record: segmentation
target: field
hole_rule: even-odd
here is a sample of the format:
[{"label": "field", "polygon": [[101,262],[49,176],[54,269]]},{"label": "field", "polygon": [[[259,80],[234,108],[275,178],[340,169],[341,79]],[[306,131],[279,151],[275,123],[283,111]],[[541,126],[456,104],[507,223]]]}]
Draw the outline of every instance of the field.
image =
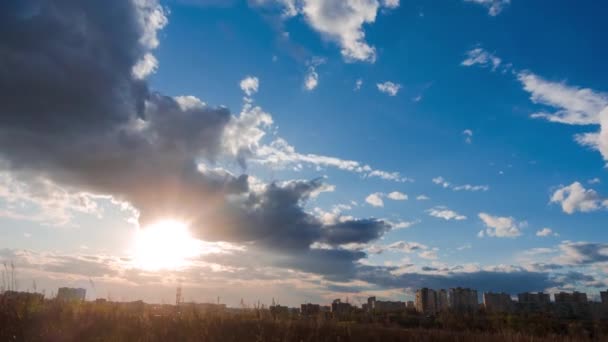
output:
[{"label": "field", "polygon": [[550,327],[553,323],[532,322],[528,319],[515,324],[522,324],[519,332],[511,328],[502,328],[491,322],[486,322],[473,328],[454,328],[442,327],[436,323],[429,327],[408,327],[398,322],[364,322],[311,319],[273,319],[265,310],[239,310],[216,312],[201,312],[189,309],[178,310],[175,306],[165,306],[158,308],[140,303],[125,304],[119,303],[64,303],[46,300],[34,302],[1,302],[0,313],[0,341],[222,341],[426,341],[579,341],[606,340],[605,334],[600,333],[596,325],[584,328],[584,324],[568,323],[558,335]]}]

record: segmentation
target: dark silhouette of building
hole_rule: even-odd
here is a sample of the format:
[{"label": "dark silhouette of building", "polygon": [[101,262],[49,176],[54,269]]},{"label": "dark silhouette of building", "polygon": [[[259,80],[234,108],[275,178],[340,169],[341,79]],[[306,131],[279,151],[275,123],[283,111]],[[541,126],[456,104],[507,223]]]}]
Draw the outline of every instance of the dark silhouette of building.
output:
[{"label": "dark silhouette of building", "polygon": [[74,288],[62,287],[58,289],[57,295],[57,299],[63,301],[84,301],[86,296],[86,289],[80,288]]},{"label": "dark silhouette of building", "polygon": [[436,301],[437,299],[436,292],[432,289],[427,288],[424,288],[417,290],[416,295],[415,306],[417,311],[424,314],[429,315],[434,315],[437,311]]},{"label": "dark silhouette of building", "polygon": [[600,292],[601,302],[604,304],[608,305],[608,290],[606,291],[602,291]]},{"label": "dark silhouette of building", "polygon": [[486,311],[491,312],[511,312],[514,306],[510,295],[506,293],[496,293],[488,292],[483,294],[483,301]]},{"label": "dark silhouette of building", "polygon": [[449,305],[452,310],[457,311],[472,311],[477,310],[479,305],[478,301],[477,292],[475,289],[456,287],[458,288],[449,288]]}]

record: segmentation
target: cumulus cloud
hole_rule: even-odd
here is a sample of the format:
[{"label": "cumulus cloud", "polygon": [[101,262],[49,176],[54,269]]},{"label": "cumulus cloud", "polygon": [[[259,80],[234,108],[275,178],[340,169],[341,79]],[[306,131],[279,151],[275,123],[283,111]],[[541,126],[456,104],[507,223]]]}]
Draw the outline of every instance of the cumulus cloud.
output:
[{"label": "cumulus cloud", "polygon": [[373,193],[369,195],[368,195],[365,200],[367,203],[375,207],[383,207],[384,205],[383,198],[382,200],[383,194],[381,193]]},{"label": "cumulus cloud", "polygon": [[472,191],[470,192],[484,191],[484,192],[489,190],[489,186],[485,185],[470,185],[472,184],[456,185],[451,183],[444,178],[439,176],[432,179],[433,183],[452,190],[455,191]]},{"label": "cumulus cloud", "polygon": [[379,91],[387,94],[390,96],[396,96],[402,87],[400,84],[398,84],[388,81],[385,82],[376,84]]},{"label": "cumulus cloud", "polygon": [[493,216],[489,214],[485,213],[479,213],[478,217],[482,220],[486,227],[485,233],[483,230],[480,236],[481,238],[484,234],[493,237],[503,238],[504,237],[513,238],[517,237],[521,235],[521,229],[528,225],[526,222],[518,222],[512,217],[505,217]]},{"label": "cumulus cloud", "polygon": [[489,52],[480,47],[477,47],[470,50],[466,53],[466,59],[460,64],[468,67],[476,65],[483,67],[490,67],[493,72],[501,65],[502,61],[500,58]]},{"label": "cumulus cloud", "polygon": [[554,236],[558,236],[558,234],[553,232],[553,230],[545,227],[546,228],[541,229],[536,232],[536,236],[543,237]]},{"label": "cumulus cloud", "polygon": [[247,96],[251,96],[257,92],[259,88],[259,79],[256,77],[250,76],[248,76],[241,80],[239,85],[242,90]]},{"label": "cumulus cloud", "polygon": [[431,198],[426,195],[423,194],[418,196],[417,195],[416,200],[420,201],[431,200],[429,199]]},{"label": "cumulus cloud", "polygon": [[408,198],[409,197],[405,194],[397,191],[394,191],[388,194],[387,195],[388,198],[393,200],[400,201],[407,200]]},{"label": "cumulus cloud", "polygon": [[[96,210],[90,196],[102,196],[118,203],[129,203],[142,227],[168,217],[188,222],[195,237],[210,241],[247,242],[254,248],[276,251],[305,263],[314,263],[300,258],[318,258],[320,252],[312,252],[309,247],[316,242],[335,246],[348,243],[367,243],[381,236],[392,227],[384,221],[372,219],[346,219],[328,224],[304,210],[305,202],[330,188],[322,179],[289,181],[264,184],[245,174],[236,175],[212,164],[222,160],[237,161],[244,167],[246,160],[266,156],[259,153],[264,128],[272,124],[272,117],[246,100],[240,115],[234,116],[224,107],[212,108],[193,96],[170,97],[150,90],[146,80],[134,74],[133,67],[146,58],[158,44],[157,33],[167,22],[164,10],[155,0],[112,0],[103,2],[14,2],[0,4],[0,20],[4,28],[0,33],[0,64],[8,67],[0,69],[0,87],[8,90],[0,94],[3,124],[0,128],[0,157],[7,173],[24,184],[49,184],[50,201],[45,194],[34,199],[44,208],[64,203],[79,212]],[[369,166],[327,157],[307,155],[301,157],[315,163],[351,169],[366,175],[375,171]],[[32,202],[31,191],[15,184],[3,190],[5,197]],[[246,78],[241,85],[246,95],[253,95],[260,85],[254,78]],[[362,256],[344,254],[344,260],[352,263]]]},{"label": "cumulus cloud", "polygon": [[551,203],[556,203],[561,205],[563,211],[568,214],[572,214],[578,211],[581,212],[590,212],[599,210],[603,208],[608,208],[608,199],[603,199],[594,189],[585,189],[580,182],[575,182],[569,185],[561,187],[555,191],[550,199]]},{"label": "cumulus cloud", "polygon": [[465,2],[469,2],[484,6],[488,9],[488,14],[491,16],[496,16],[502,12],[511,2],[511,0],[464,0]]},{"label": "cumulus cloud", "polygon": [[430,216],[443,219],[448,221],[451,220],[455,220],[459,221],[462,220],[466,220],[467,217],[447,208],[448,207],[442,206],[436,206],[436,207],[429,209],[426,211]]},{"label": "cumulus cloud", "polygon": [[603,243],[579,242],[565,241],[558,246],[562,253],[558,260],[566,264],[583,265],[608,262],[608,244]]}]

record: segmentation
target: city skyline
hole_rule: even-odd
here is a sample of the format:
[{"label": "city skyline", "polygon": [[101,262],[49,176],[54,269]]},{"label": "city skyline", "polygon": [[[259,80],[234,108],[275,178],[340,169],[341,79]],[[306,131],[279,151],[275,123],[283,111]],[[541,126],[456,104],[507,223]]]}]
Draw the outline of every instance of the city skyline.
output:
[{"label": "city skyline", "polygon": [[238,306],[241,298],[278,299],[289,306],[349,297],[398,299],[415,298],[418,288],[446,289],[458,287],[515,295],[526,291],[552,293],[580,291],[596,302],[608,287],[608,75],[606,29],[602,15],[608,6],[593,1],[449,0],[437,3],[426,0],[116,0],[83,2],[31,0],[0,3],[0,259],[6,272],[14,262],[19,290],[36,289],[49,293],[61,287],[87,288],[87,299],[111,297],[155,303],[173,302],[178,285],[189,299],[203,303],[219,297],[229,306]]}]

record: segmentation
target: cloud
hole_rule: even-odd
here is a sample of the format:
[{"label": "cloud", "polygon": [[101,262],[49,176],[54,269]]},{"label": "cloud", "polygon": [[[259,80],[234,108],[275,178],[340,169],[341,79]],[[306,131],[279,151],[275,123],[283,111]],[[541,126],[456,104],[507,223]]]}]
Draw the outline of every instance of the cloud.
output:
[{"label": "cloud", "polygon": [[416,200],[421,201],[430,200],[430,197],[427,196],[423,194],[418,196],[417,195]]},{"label": "cloud", "polygon": [[312,154],[303,154],[296,151],[295,148],[282,138],[278,138],[269,144],[260,146],[256,149],[255,153],[251,158],[251,162],[262,164],[279,168],[284,168],[290,166],[306,164],[311,165],[317,168],[326,167],[333,167],[342,170],[360,174],[365,178],[376,178],[403,183],[404,182],[412,182],[412,179],[404,176],[397,172],[391,172],[375,169],[368,165],[352,160],[346,160],[335,157]]},{"label": "cloud", "polygon": [[368,195],[365,200],[367,203],[375,207],[383,207],[384,205],[383,198],[382,200],[383,194],[381,193],[374,193],[369,195]]},{"label": "cloud", "polygon": [[409,197],[405,194],[397,191],[393,191],[387,195],[388,198],[393,200],[400,201],[407,200],[408,198]]},{"label": "cloud", "polygon": [[578,211],[581,212],[590,212],[599,210],[603,208],[608,208],[608,199],[603,199],[594,189],[585,189],[580,182],[575,182],[567,186],[564,186],[556,190],[550,199],[551,203],[556,203],[561,205],[563,211],[568,214],[572,214]]},{"label": "cloud", "polygon": [[251,96],[257,92],[259,88],[259,79],[256,77],[250,76],[248,76],[241,80],[239,85],[242,90],[247,96]]},{"label": "cloud", "polygon": [[496,71],[502,62],[500,58],[489,52],[480,47],[477,47],[470,50],[466,53],[466,59],[460,64],[468,67],[478,65],[482,67],[490,67],[492,71]]},{"label": "cloud", "polygon": [[553,232],[553,230],[549,228],[544,228],[540,230],[539,229],[536,233],[536,236],[543,237],[554,236],[558,236],[558,234]]},{"label": "cloud", "polygon": [[355,85],[354,90],[356,91],[360,90],[363,84],[363,80],[361,79],[357,79],[355,83]]},{"label": "cloud", "polygon": [[[513,238],[517,237],[521,235],[521,229],[528,225],[526,222],[518,222],[512,217],[505,217],[493,216],[489,214],[485,213],[479,213],[478,217],[482,220],[486,227],[485,233],[489,236],[494,237],[502,238],[504,237]],[[483,230],[482,233],[480,237],[484,236],[483,235]]]},{"label": "cloud", "polygon": [[511,0],[464,0],[465,2],[469,2],[481,5],[487,8],[488,10],[488,14],[491,16],[496,16],[502,12],[511,2]]},{"label": "cloud", "polygon": [[584,265],[608,262],[608,244],[604,243],[576,242],[565,241],[558,246],[562,252],[562,254],[559,259],[562,263],[577,265]]},{"label": "cloud", "polygon": [[376,84],[379,91],[387,94],[390,96],[396,96],[402,87],[400,84],[396,84],[392,82],[388,81],[385,82]]},{"label": "cloud", "polygon": [[396,201],[403,201],[408,199],[408,196],[406,194],[396,191],[387,194],[379,192],[373,193],[366,197],[366,202],[371,205],[377,207],[383,207],[384,203],[383,198],[387,198]]},{"label": "cloud", "polygon": [[440,176],[432,179],[433,183],[452,190],[455,191],[472,191],[470,192],[484,191],[484,192],[489,190],[489,186],[485,185],[472,185],[468,184],[460,185],[455,185],[451,183],[442,177]]},{"label": "cloud", "polygon": [[397,1],[384,1],[380,3],[376,0],[359,1],[357,0],[347,0],[338,2],[322,0],[304,0],[301,4],[301,12],[305,17],[310,26],[329,40],[334,41],[340,45],[342,56],[348,61],[356,61],[375,62],[376,58],[376,49],[365,41],[365,34],[363,28],[363,24],[371,24],[375,22],[377,13],[380,8],[384,7],[388,9],[395,8],[398,3]]},{"label": "cloud", "polygon": [[596,177],[597,178],[590,179],[586,182],[589,184],[600,184],[601,182],[601,180],[600,179]]},{"label": "cloud", "polygon": [[317,87],[319,80],[319,76],[317,72],[316,73],[316,68],[326,62],[324,58],[315,57],[308,62],[308,70],[304,82],[305,89],[311,91]]},{"label": "cloud", "polygon": [[436,206],[436,207],[429,209],[426,211],[430,216],[443,219],[448,221],[451,220],[455,220],[459,221],[462,220],[466,220],[467,217],[463,215],[458,214],[458,213],[443,206]]},{"label": "cloud", "polygon": [[518,80],[522,83],[524,90],[530,93],[530,100],[535,103],[559,109],[554,113],[540,112],[531,115],[534,118],[543,118],[553,122],[575,125],[600,124],[600,114],[608,105],[608,94],[597,92],[587,88],[581,88],[568,85],[562,82],[554,82],[548,81],[539,76],[527,71],[524,71],[517,74]]},{"label": "cloud", "polygon": [[469,144],[471,144],[472,143],[473,131],[469,129],[465,129],[462,133],[465,138],[465,142]]}]

